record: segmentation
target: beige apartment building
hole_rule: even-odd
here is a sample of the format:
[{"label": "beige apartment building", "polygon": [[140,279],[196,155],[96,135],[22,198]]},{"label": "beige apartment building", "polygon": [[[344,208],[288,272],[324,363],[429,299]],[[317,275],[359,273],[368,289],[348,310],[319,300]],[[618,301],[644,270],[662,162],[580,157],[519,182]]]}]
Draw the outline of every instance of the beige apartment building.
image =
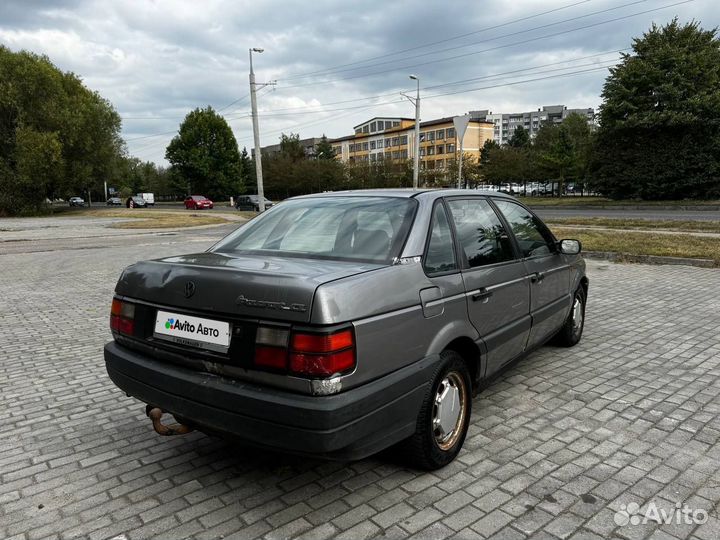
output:
[{"label": "beige apartment building", "polygon": [[[371,163],[383,160],[405,161],[414,158],[415,138],[414,129],[415,119],[398,117],[375,117],[354,127],[354,134],[330,140],[337,158],[344,162],[367,162]],[[420,123],[420,170],[445,169],[460,156],[459,142],[453,123],[453,116]],[[462,151],[464,155],[479,159],[480,151],[486,140],[493,140],[494,123],[481,118],[471,118],[463,139]]]}]

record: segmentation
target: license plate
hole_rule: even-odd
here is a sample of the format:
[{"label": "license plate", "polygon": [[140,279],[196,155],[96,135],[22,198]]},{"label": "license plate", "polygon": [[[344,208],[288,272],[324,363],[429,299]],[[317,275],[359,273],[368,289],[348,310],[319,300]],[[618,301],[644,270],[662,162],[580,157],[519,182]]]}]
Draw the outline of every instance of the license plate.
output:
[{"label": "license plate", "polygon": [[163,339],[169,340],[179,344],[223,352],[227,351],[230,343],[230,324],[226,322],[191,316],[183,314],[158,310],[155,323],[154,336]]}]

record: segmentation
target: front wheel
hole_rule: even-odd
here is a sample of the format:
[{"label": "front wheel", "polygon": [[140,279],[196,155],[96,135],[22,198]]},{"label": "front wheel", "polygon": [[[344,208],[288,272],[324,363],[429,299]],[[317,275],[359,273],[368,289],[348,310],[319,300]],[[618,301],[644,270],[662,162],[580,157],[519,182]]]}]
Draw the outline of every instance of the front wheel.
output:
[{"label": "front wheel", "polygon": [[399,445],[405,451],[407,459],[415,466],[428,470],[438,469],[450,463],[458,454],[466,437],[471,413],[471,383],[467,366],[463,359],[457,352],[449,350],[441,353],[441,363],[426,394],[418,416],[415,434]]}]

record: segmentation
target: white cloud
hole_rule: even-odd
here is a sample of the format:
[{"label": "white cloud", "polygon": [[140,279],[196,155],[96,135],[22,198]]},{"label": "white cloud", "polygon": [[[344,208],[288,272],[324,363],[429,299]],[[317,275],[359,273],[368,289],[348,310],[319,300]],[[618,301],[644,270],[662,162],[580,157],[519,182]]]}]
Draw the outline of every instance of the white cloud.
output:
[{"label": "white cloud", "polygon": [[[627,4],[633,0],[591,0],[562,10],[493,29],[486,28],[577,3],[572,0],[492,0],[437,3],[408,0],[380,3],[339,3],[328,0],[306,2],[273,0],[261,2],[138,0],[115,2],[96,0],[5,0],[0,8],[0,42],[14,50],[25,49],[49,56],[61,69],[75,72],[92,88],[111,101],[123,117],[124,134],[132,153],[141,158],[163,163],[164,149],[183,118],[192,108],[212,105],[218,109],[248,94],[248,47],[264,47],[266,51],[254,59],[258,81],[279,80],[276,88],[260,94],[262,144],[276,143],[281,131],[300,133],[301,137],[349,135],[353,126],[375,115],[414,116],[413,106],[398,94],[415,89],[407,74],[416,71],[424,87],[534,67],[627,47],[654,21],[662,24],[677,15],[682,21],[698,19],[711,28],[715,18],[714,0],[700,0],[590,28],[517,45],[513,43],[675,3],[652,0],[544,28],[532,28]],[[539,77],[537,70],[506,75],[442,89],[423,91],[422,118],[429,119],[479,109],[508,112],[561,103],[573,107],[598,106],[606,71],[597,71],[527,83],[488,88],[499,84]],[[247,115],[250,101],[246,97],[224,111],[241,145],[252,145],[251,125]],[[293,75],[318,71],[382,55],[370,69],[364,64],[347,65],[332,73],[304,79],[291,79]],[[462,34],[469,36],[390,57],[393,53]],[[473,92],[430,98],[433,94],[466,88],[483,88]],[[353,99],[357,102],[325,106],[328,112],[315,112],[324,104]],[[469,52],[475,54],[441,62],[429,61]],[[374,76],[335,80],[375,71],[387,71]],[[392,94],[369,102],[358,98],[382,94]],[[440,54],[437,50],[456,46],[463,47]],[[158,137],[136,139],[167,131]]]}]

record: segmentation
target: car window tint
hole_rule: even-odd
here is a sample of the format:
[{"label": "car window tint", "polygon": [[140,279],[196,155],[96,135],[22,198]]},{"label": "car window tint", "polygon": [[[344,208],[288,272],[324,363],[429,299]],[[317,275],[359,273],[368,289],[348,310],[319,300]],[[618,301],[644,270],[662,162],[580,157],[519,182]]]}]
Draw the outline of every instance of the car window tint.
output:
[{"label": "car window tint", "polygon": [[509,224],[521,250],[523,257],[530,257],[547,255],[555,251],[554,244],[554,240],[548,231],[536,217],[520,205],[510,201],[500,200],[495,200],[495,202]]},{"label": "car window tint", "polygon": [[488,202],[483,199],[469,199],[467,200],[453,200],[448,203],[458,238],[470,267],[476,267],[505,261],[513,259],[513,251],[507,233],[498,217]]},{"label": "car window tint", "polygon": [[449,222],[443,204],[437,204],[435,208],[432,220],[432,225],[424,265],[426,271],[428,275],[447,272],[458,269],[453,245],[453,241]]}]

